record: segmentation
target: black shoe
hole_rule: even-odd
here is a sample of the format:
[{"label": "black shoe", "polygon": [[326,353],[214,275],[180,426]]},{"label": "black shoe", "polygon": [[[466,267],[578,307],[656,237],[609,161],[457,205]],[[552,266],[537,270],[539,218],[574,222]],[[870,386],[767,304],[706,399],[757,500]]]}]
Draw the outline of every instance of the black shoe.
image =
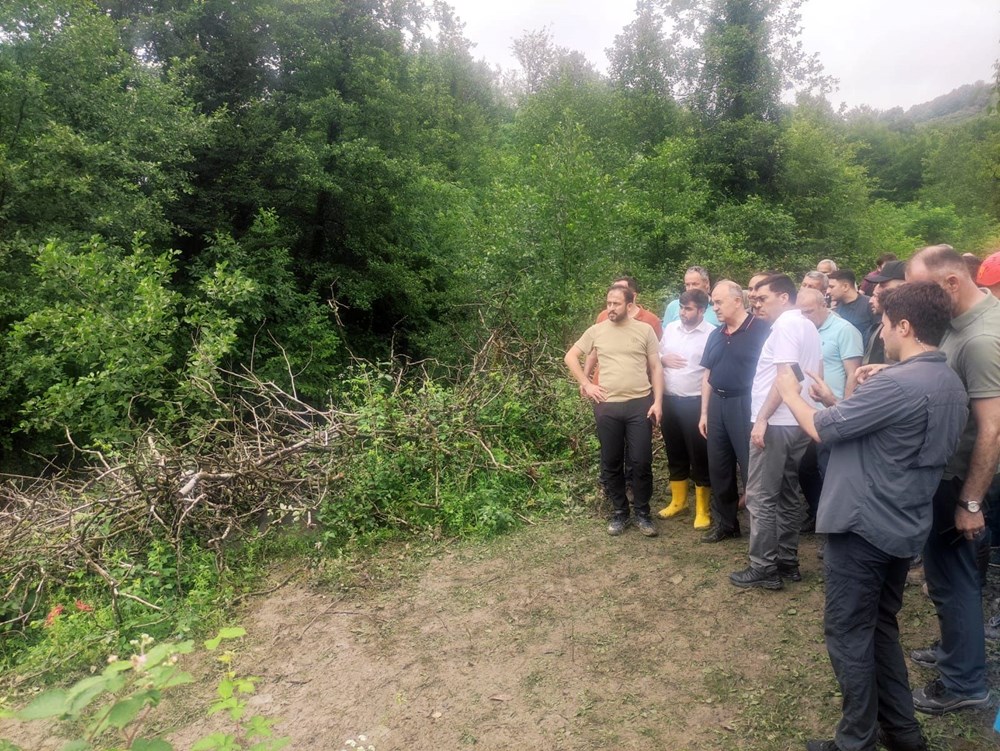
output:
[{"label": "black shoe", "polygon": [[939,678],[932,681],[924,687],[913,691],[914,708],[918,711],[928,714],[939,715],[958,710],[983,707],[990,703],[990,691],[984,691],[980,696],[965,695],[953,693],[947,689]]},{"label": "black shoe", "polygon": [[938,653],[940,642],[935,640],[929,647],[910,651],[910,657],[911,661],[920,666],[933,669],[937,667]]},{"label": "black shoe", "polygon": [[801,573],[798,565],[791,564],[789,565],[778,565],[778,575],[782,580],[786,580],[794,582],[800,582],[802,579]]},{"label": "black shoe", "polygon": [[811,740],[806,742],[806,751],[841,751],[834,740]]},{"label": "black shoe", "polygon": [[636,516],[635,523],[641,534],[647,537],[656,537],[658,533],[657,529],[649,516]]},{"label": "black shoe", "polygon": [[608,535],[613,536],[618,536],[624,533],[627,522],[627,517],[614,516],[610,521],[607,528]]},{"label": "black shoe", "polygon": [[769,574],[749,566],[745,569],[741,571],[731,573],[729,578],[731,583],[735,586],[743,588],[761,588],[771,590],[779,590],[783,588],[783,583],[780,577],[775,573]]},{"label": "black shoe", "polygon": [[915,741],[906,742],[891,737],[886,734],[884,730],[880,726],[877,736],[877,743],[882,746],[888,751],[928,751],[926,740],[922,736]]},{"label": "black shoe", "polygon": [[740,539],[741,535],[739,529],[727,530],[723,530],[718,527],[713,527],[700,538],[700,542],[705,543],[717,543],[727,539]]}]

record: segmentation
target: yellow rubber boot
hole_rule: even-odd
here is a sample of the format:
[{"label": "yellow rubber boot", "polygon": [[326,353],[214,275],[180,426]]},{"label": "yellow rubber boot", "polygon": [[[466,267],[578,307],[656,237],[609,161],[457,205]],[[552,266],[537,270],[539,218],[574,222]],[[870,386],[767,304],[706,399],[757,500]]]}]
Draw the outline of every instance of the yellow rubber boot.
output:
[{"label": "yellow rubber boot", "polygon": [[678,514],[687,509],[688,503],[687,496],[688,488],[688,484],[686,480],[683,481],[670,481],[671,495],[671,503],[666,507],[660,511],[658,515],[662,518],[670,518]]},{"label": "yellow rubber boot", "polygon": [[694,529],[698,530],[702,530],[710,528],[711,524],[710,503],[711,487],[695,486],[696,509],[696,513],[694,521]]}]

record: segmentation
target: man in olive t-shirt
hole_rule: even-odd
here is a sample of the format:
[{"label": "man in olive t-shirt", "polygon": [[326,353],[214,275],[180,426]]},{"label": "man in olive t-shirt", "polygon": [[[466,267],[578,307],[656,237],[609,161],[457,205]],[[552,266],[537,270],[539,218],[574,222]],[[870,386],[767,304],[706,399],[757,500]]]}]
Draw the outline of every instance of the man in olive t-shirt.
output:
[{"label": "man in olive t-shirt", "polygon": [[[652,492],[652,425],[658,424],[662,413],[663,380],[657,340],[652,328],[628,316],[628,306],[634,302],[634,294],[629,288],[613,286],[608,290],[606,298],[607,320],[591,326],[567,352],[564,361],[581,388],[581,393],[593,402],[598,435],[601,447],[601,483],[615,510],[607,532],[614,536],[622,533],[629,516],[628,500],[625,493],[624,461],[628,461],[632,480],[633,502],[637,526],[645,536],[655,536],[657,532],[650,517],[650,500]],[[587,380],[581,362],[592,350],[596,350],[601,376],[600,385]],[[626,442],[629,454],[624,457]]]}]

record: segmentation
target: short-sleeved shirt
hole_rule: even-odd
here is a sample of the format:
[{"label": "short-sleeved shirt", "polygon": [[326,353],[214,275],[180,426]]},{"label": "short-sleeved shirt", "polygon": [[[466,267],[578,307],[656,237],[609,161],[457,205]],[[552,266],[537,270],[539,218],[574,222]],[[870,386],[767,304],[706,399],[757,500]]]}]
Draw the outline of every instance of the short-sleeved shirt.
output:
[{"label": "short-sleeved shirt", "polygon": [[838,302],[835,309],[835,313],[855,326],[864,340],[876,318],[870,307],[870,297],[860,293],[852,303]]},{"label": "short-sleeved shirt", "polygon": [[709,335],[701,362],[701,366],[710,370],[709,383],[712,387],[721,391],[734,394],[749,393],[762,347],[770,332],[769,323],[752,315],[748,315],[737,329],[730,333],[725,325],[717,327]]},{"label": "short-sleeved shirt", "polygon": [[[1000,397],[1000,301],[984,290],[986,297],[961,315],[952,319],[939,348],[947,355],[949,365],[953,368],[964,385],[971,400]],[[945,469],[944,477],[948,479],[956,477],[964,479],[967,475],[978,428],[974,414],[970,417],[957,449]]]},{"label": "short-sleeved shirt", "polygon": [[818,329],[821,342],[823,358],[823,378],[838,399],[843,399],[846,387],[847,374],[843,361],[852,358],[862,358],[864,351],[861,334],[848,321],[831,314]]},{"label": "short-sleeved shirt", "polygon": [[609,402],[622,402],[647,396],[651,391],[651,385],[647,373],[648,357],[658,357],[658,344],[652,327],[628,317],[625,322],[620,324],[606,320],[587,329],[575,345],[585,356],[593,349],[597,351],[598,362],[601,372],[601,385],[607,390]]},{"label": "short-sleeved shirt", "polygon": [[672,396],[692,397],[701,395],[701,387],[704,370],[701,361],[708,338],[715,327],[704,319],[693,329],[687,329],[679,319],[667,325],[660,343],[659,352],[661,356],[670,353],[679,354],[687,360],[687,364],[681,368],[663,368],[665,394]]},{"label": "short-sleeved shirt", "polygon": [[889,555],[908,558],[920,552],[932,522],[932,499],[949,456],[957,445],[968,415],[967,397],[958,376],[947,365],[945,355],[941,351],[924,353],[888,367],[860,385],[850,398],[815,414],[815,426],[823,444],[829,445],[831,451],[817,514],[816,532],[825,533],[855,532]]},{"label": "short-sleeved shirt", "polygon": [[[679,299],[673,299],[665,308],[662,324],[663,323],[664,330],[669,323],[680,320],[680,304]],[[710,305],[705,312],[704,320],[708,321],[712,326],[719,326],[720,322],[713,308]]]},{"label": "short-sleeved shirt", "polygon": [[[751,420],[755,422],[776,378],[778,365],[797,363],[805,375],[806,371],[822,374],[822,352],[819,334],[814,324],[803,316],[797,308],[782,313],[772,325],[770,334],[762,347],[751,388]],[[786,404],[781,403],[768,420],[768,425],[783,426],[798,426],[797,421]],[[808,393],[812,380],[806,374],[801,391],[803,397],[811,406],[817,406]]]}]

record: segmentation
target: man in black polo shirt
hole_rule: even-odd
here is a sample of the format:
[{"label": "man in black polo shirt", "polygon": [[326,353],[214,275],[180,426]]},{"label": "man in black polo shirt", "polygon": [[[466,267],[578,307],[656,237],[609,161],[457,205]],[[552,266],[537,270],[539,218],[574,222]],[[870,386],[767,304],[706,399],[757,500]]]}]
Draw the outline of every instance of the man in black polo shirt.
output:
[{"label": "man in black polo shirt", "polygon": [[743,305],[743,289],[733,281],[723,280],[714,287],[711,299],[713,307],[721,323],[709,336],[701,362],[705,370],[702,385],[702,403],[699,430],[707,438],[710,483],[713,490],[711,509],[713,527],[701,538],[701,542],[712,543],[741,536],[737,515],[739,496],[736,475],[737,463],[745,488],[749,462],[751,388],[760,352],[770,330],[768,323],[748,313]]}]

